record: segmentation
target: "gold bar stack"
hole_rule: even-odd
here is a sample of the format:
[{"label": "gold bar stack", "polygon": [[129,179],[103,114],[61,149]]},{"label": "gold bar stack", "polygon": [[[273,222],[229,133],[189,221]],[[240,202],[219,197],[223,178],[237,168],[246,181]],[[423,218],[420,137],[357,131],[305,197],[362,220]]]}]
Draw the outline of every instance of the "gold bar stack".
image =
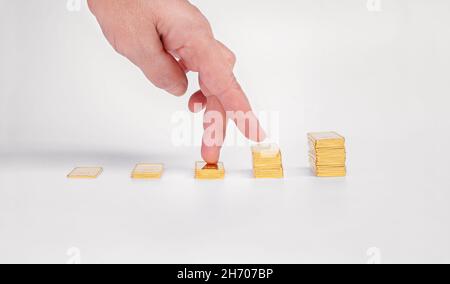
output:
[{"label": "gold bar stack", "polygon": [[134,179],[160,179],[163,173],[164,167],[162,164],[138,164],[133,171],[131,177]]},{"label": "gold bar stack", "polygon": [[280,179],[284,177],[284,172],[282,164],[282,155],[280,149],[277,145],[273,144],[261,144],[252,147],[253,167],[254,177],[259,179],[266,178],[276,178]]},{"label": "gold bar stack", "polygon": [[309,156],[312,169],[316,176],[321,177],[343,177],[347,175],[346,164],[346,157],[345,138],[337,133],[335,132],[316,132],[308,134],[308,137],[310,148]]},{"label": "gold bar stack", "polygon": [[195,177],[196,179],[205,180],[213,180],[224,179],[225,177],[225,171],[223,163],[219,162],[218,164],[208,164],[204,162],[198,162],[196,163],[195,172]]}]

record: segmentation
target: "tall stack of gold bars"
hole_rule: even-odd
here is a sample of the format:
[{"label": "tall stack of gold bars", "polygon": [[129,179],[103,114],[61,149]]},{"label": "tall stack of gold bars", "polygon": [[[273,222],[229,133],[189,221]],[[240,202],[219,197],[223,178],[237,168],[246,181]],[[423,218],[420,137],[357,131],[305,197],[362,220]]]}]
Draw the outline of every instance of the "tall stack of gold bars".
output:
[{"label": "tall stack of gold bars", "polygon": [[254,178],[284,178],[284,172],[282,164],[282,157],[280,149],[277,145],[271,144],[263,144],[252,147],[253,165]]},{"label": "tall stack of gold bars", "polygon": [[312,169],[316,176],[321,177],[341,177],[346,176],[347,172],[346,167],[346,157],[345,138],[337,133],[335,132],[317,132],[313,133],[309,133],[308,137],[310,148],[309,156]]}]

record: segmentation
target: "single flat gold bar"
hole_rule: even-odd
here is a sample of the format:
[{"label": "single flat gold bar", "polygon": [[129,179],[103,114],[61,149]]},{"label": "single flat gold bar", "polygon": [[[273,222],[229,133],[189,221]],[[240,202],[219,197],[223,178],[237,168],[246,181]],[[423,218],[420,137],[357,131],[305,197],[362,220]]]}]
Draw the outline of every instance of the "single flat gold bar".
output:
[{"label": "single flat gold bar", "polygon": [[327,172],[315,172],[315,175],[318,177],[346,177],[347,175],[346,171],[344,171],[342,172],[331,173]]},{"label": "single flat gold bar", "polygon": [[103,171],[104,170],[100,167],[76,167],[71,173],[67,175],[67,178],[74,179],[96,179]]},{"label": "single flat gold bar", "polygon": [[163,164],[138,164],[134,169],[131,176],[134,179],[160,179],[163,173],[164,169],[164,168]]},{"label": "single flat gold bar", "polygon": [[335,132],[311,132],[313,133],[308,133],[308,140],[310,141],[312,148],[320,149],[321,148],[344,148],[345,146],[345,138],[337,133]]},{"label": "single flat gold bar", "polygon": [[346,162],[346,157],[323,157],[310,155],[310,160],[311,164],[318,166],[345,166]]},{"label": "single flat gold bar", "polygon": [[195,169],[195,178],[198,179],[205,180],[224,179],[225,175],[225,171],[223,163],[219,162],[218,164],[208,164],[204,162],[196,162]]},{"label": "single flat gold bar", "polygon": [[254,177],[258,179],[280,179],[284,178],[284,172],[283,168],[280,168],[276,170],[266,170],[254,169],[253,174],[254,172]]},{"label": "single flat gold bar", "polygon": [[310,147],[310,153],[315,156],[346,156],[346,149],[344,148],[321,148],[317,149],[313,147]]},{"label": "single flat gold bar", "polygon": [[321,173],[316,173],[316,176],[320,178],[331,178],[335,177],[338,178],[342,177],[346,177],[346,173],[344,173],[346,172],[337,174]]},{"label": "single flat gold bar", "polygon": [[312,170],[316,176],[321,177],[345,177],[347,174],[347,170],[345,166],[339,166],[335,167],[333,166],[316,166],[312,165]]},{"label": "single flat gold bar", "polygon": [[253,156],[255,159],[259,159],[276,158],[280,156],[280,149],[278,145],[274,144],[260,144],[252,147],[252,152]]},{"label": "single flat gold bar", "polygon": [[281,154],[280,152],[277,156],[273,157],[266,158],[258,157],[253,157],[253,165],[263,166],[268,165],[266,166],[275,165],[281,165],[282,163],[282,159]]}]

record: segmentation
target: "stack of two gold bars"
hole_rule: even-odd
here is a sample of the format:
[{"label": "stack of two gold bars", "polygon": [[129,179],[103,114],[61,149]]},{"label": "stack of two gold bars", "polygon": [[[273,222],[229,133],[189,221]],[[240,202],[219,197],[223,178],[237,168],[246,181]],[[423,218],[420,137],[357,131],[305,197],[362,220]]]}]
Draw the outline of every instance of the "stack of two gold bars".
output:
[{"label": "stack of two gold bars", "polygon": [[278,146],[273,144],[263,144],[252,147],[253,163],[253,169],[255,178],[284,178],[284,172],[282,164],[282,157],[281,152]]},{"label": "stack of two gold bars", "polygon": [[346,176],[347,172],[346,167],[346,159],[345,138],[342,136],[334,132],[318,132],[314,133],[309,133],[308,137],[310,148],[309,155],[312,169],[316,176],[321,177],[341,177]]}]

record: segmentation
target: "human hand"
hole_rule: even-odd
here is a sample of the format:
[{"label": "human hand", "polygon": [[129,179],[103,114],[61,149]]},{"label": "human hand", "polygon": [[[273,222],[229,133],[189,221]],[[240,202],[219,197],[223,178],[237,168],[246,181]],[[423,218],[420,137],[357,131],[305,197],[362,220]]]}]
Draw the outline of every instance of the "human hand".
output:
[{"label": "human hand", "polygon": [[193,112],[198,112],[206,108],[204,119],[204,130],[202,149],[202,157],[208,163],[214,164],[218,162],[222,145],[225,138],[227,123],[229,119],[233,120],[244,135],[249,139],[258,142],[265,140],[265,134],[252,110],[249,102],[241,87],[234,76],[233,70],[236,59],[233,53],[224,45],[215,39],[211,27],[207,20],[197,8],[185,0],[88,0],[89,8],[96,17],[107,39],[117,52],[123,55],[140,68],[148,79],[156,86],[176,96],[182,96],[186,91],[189,84],[185,73],[191,71],[199,73],[200,90],[193,94],[189,101],[189,109]]}]

